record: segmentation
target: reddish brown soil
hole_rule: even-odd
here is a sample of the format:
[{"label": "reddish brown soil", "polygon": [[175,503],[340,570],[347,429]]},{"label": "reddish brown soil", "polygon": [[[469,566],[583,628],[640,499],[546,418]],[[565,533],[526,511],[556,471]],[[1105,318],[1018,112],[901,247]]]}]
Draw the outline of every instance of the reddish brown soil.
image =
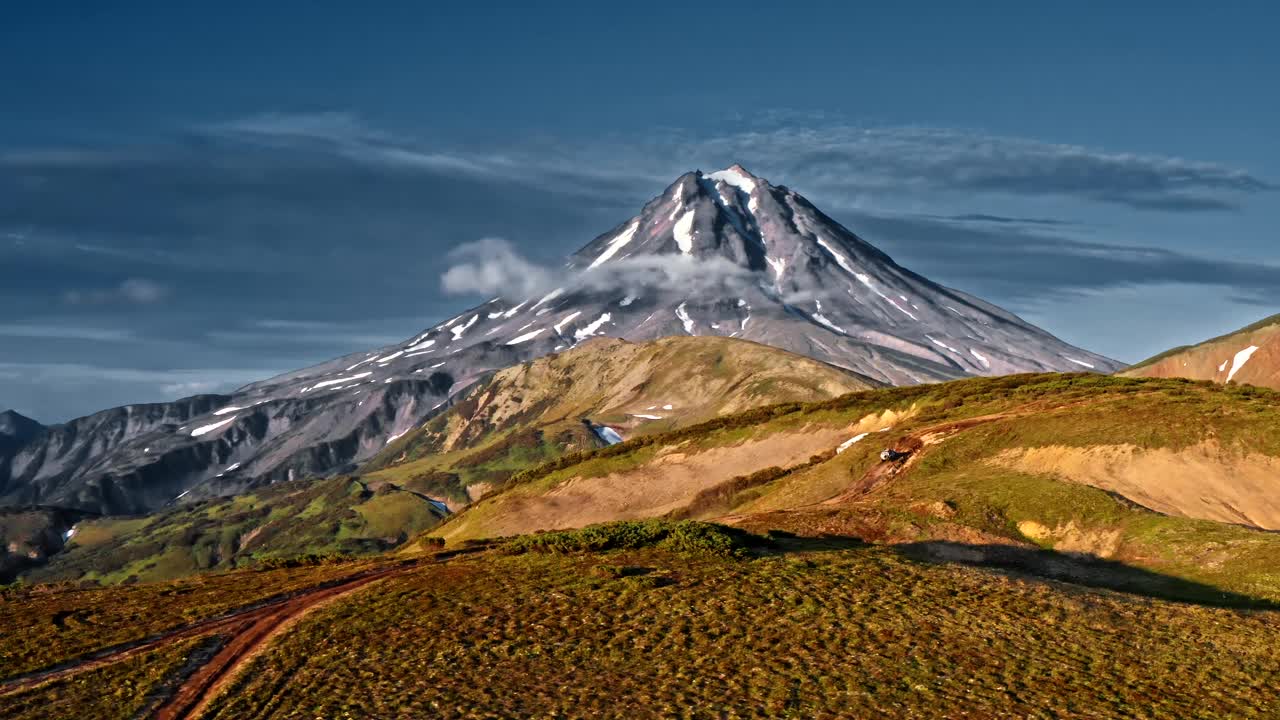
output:
[{"label": "reddish brown soil", "polygon": [[887,483],[916,464],[925,451],[926,447],[937,444],[957,433],[976,426],[1012,417],[1019,413],[1012,411],[967,419],[923,429],[900,439],[891,448],[900,453],[906,453],[906,457],[898,460],[881,462],[873,466],[860,478],[842,493],[823,502],[824,505],[841,505],[860,499]]},{"label": "reddish brown soil", "polygon": [[168,701],[151,716],[155,720],[174,720],[198,717],[209,701],[233,678],[237,671],[265,647],[268,642],[307,613],[374,582],[411,571],[415,566],[405,566],[376,572],[338,585],[309,592],[270,607],[250,612],[238,617],[238,622],[224,631],[230,638],[219,652],[186,679],[174,692]]},{"label": "reddish brown soil", "polygon": [[[170,697],[151,717],[168,719],[196,717],[207,701],[259,650],[278,632],[285,629],[307,612],[380,580],[414,571],[416,562],[360,573],[333,584],[327,584],[264,604],[255,605],[223,616],[182,627],[144,641],[94,655],[55,669],[11,679],[0,684],[0,695],[10,694],[55,679],[79,674],[186,640],[219,635],[227,640],[220,650],[180,684]],[[443,554],[436,559],[446,559]]]}]

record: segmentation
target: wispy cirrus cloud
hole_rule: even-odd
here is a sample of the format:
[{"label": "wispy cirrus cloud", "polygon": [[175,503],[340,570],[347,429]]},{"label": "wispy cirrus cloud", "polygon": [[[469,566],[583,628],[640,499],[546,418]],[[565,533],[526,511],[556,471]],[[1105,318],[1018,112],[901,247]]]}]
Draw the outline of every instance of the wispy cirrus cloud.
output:
[{"label": "wispy cirrus cloud", "polygon": [[0,337],[35,339],[78,340],[97,342],[126,342],[135,340],[137,336],[132,330],[116,328],[92,327],[56,323],[38,324],[9,324],[0,324]]},{"label": "wispy cirrus cloud", "polygon": [[1062,228],[999,222],[989,223],[939,217],[859,213],[850,215],[851,221],[884,249],[897,256],[910,253],[912,269],[935,279],[943,279],[967,291],[980,286],[991,297],[1017,301],[1124,287],[1176,283],[1189,286],[1219,286],[1228,289],[1235,301],[1274,306],[1280,294],[1280,264],[1238,261],[1156,247],[1085,240],[1062,232]]},{"label": "wispy cirrus cloud", "polygon": [[144,278],[128,278],[113,287],[69,290],[64,293],[64,301],[73,305],[98,305],[114,303],[145,304],[156,303],[166,298],[170,293],[170,288],[160,283]]},{"label": "wispy cirrus cloud", "polygon": [[[267,114],[193,128],[184,138],[151,146],[72,151],[16,151],[0,154],[0,189],[15,178],[39,178],[39,183],[13,183],[10,203],[0,200],[0,225],[80,237],[91,232],[127,233],[130,239],[76,240],[74,248],[123,261],[256,271],[291,267],[318,248],[351,271],[367,272],[417,241],[421,254],[444,255],[486,224],[527,246],[558,235],[556,254],[570,251],[694,164],[709,168],[738,161],[840,213],[871,240],[898,247],[900,256],[924,270],[938,256],[955,259],[947,268],[982,294],[989,286],[1024,293],[1109,283],[1178,280],[1238,286],[1241,299],[1270,291],[1268,267],[1198,258],[1174,250],[1104,242],[1091,245],[1061,231],[1079,224],[1074,220],[981,212],[947,214],[884,209],[877,198],[960,196],[962,205],[998,204],[998,196],[1060,198],[1171,213],[1229,209],[1276,186],[1246,170],[1216,163],[1130,153],[952,129],[860,126],[823,114],[768,113],[738,132],[712,133],[670,129],[626,137],[596,137],[571,142],[549,139],[475,149],[381,131],[348,112]],[[548,282],[499,253],[486,260],[453,257],[443,288],[516,288]],[[69,291],[63,298],[72,303],[153,302],[164,296],[164,287],[136,278],[112,289]],[[576,211],[581,235],[564,234]]]},{"label": "wispy cirrus cloud", "polygon": [[717,166],[742,161],[777,181],[802,183],[811,193],[815,188],[866,193],[914,190],[1070,198],[1152,211],[1189,212],[1233,210],[1248,196],[1278,189],[1275,184],[1239,167],[1167,156],[1109,151],[1092,147],[947,128],[857,125],[823,113],[783,113],[757,118],[754,127],[739,132],[703,133],[673,127],[641,136],[578,139],[570,142],[546,138],[525,145],[497,146],[481,152],[391,134],[369,127],[352,114],[265,115],[209,127],[212,132],[245,140],[283,144],[323,142],[351,158],[377,164],[438,169],[533,182],[557,182],[566,190],[590,191],[593,183],[614,183],[618,189],[638,182],[668,179],[688,168],[690,161]]},{"label": "wispy cirrus cloud", "polygon": [[949,129],[906,127],[867,127],[839,124],[736,133],[697,141],[703,151],[722,156],[752,157],[788,177],[803,178],[807,184],[832,188],[855,188],[862,192],[918,190],[991,193],[1018,196],[1052,196],[1127,206],[1136,209],[1177,212],[1233,209],[1246,196],[1276,189],[1275,185],[1243,169],[1210,162],[1191,161],[1176,157],[1116,152],[1075,145]]}]

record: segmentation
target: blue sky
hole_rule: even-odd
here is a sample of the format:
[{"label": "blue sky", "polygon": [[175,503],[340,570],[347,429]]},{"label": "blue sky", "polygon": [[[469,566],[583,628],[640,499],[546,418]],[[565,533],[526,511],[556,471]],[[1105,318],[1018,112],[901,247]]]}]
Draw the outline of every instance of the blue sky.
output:
[{"label": "blue sky", "polygon": [[376,10],[337,3],[50,3],[6,8],[0,27],[0,307],[0,403],[49,423],[112,405],[221,390],[351,351],[401,339],[477,299],[440,292],[449,249],[485,237],[504,237],[536,261],[553,262],[631,214],[684,170],[740,163],[776,183],[790,185],[912,270],[1004,305],[1075,344],[1130,361],[1280,312],[1280,168],[1277,11],[1264,2],[1182,8],[1170,3],[984,3],[977,8],[951,3],[560,3],[378,4]]}]

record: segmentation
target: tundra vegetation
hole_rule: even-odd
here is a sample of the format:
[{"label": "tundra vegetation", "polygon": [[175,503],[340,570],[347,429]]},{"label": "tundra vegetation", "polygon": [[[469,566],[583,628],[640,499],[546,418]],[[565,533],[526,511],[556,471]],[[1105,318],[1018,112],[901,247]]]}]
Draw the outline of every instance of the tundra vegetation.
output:
[{"label": "tundra vegetation", "polygon": [[[244,655],[208,697],[203,717],[571,717],[584,715],[769,717],[932,716],[961,707],[972,716],[1206,718],[1276,717],[1280,650],[1280,536],[1267,528],[1269,505],[1230,483],[1221,468],[1250,472],[1280,457],[1280,393],[1248,386],[1088,375],[1027,375],[860,392],[824,401],[782,403],[637,435],[620,445],[569,453],[512,474],[490,495],[387,556],[364,560],[300,547],[235,571],[99,588],[20,584],[4,591],[0,622],[31,629],[0,641],[0,704],[17,718],[46,706],[53,717],[91,716],[98,705],[83,683],[111,682],[118,706],[136,714],[164,699],[203,655],[235,634],[224,624],[82,672],[33,679],[32,672],[80,667],[91,656],[370,571],[395,570],[298,616],[258,652]],[[498,518],[617,477],[638,478],[709,451],[726,460],[722,472],[661,517],[506,533],[484,532]],[[741,462],[762,437],[850,438],[869,433],[837,454],[833,443],[778,465],[770,455]],[[1203,518],[1225,510],[1179,494],[1179,472],[1232,499],[1237,523]],[[1157,457],[1167,464],[1158,484],[1121,485],[1123,464]],[[910,450],[899,463],[878,460],[885,445]]]}]

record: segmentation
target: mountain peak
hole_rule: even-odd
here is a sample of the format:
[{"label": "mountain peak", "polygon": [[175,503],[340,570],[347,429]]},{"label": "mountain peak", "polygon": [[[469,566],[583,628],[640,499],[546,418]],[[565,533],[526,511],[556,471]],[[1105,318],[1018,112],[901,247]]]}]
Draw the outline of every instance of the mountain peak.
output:
[{"label": "mountain peak", "polygon": [[769,185],[768,181],[754,175],[737,162],[724,169],[703,175],[714,181],[723,181],[749,194],[754,193],[758,185]]},{"label": "mountain peak", "polygon": [[[668,336],[711,336],[742,339],[783,349],[855,372],[872,383],[903,385],[964,377],[1055,370],[1116,371],[1118,363],[1067,344],[1002,309],[908,271],[786,186],[775,186],[736,163],[719,171],[685,173],[641,209],[576,252],[556,288],[530,297],[496,297],[391,346],[354,354],[249,385],[223,398],[193,398],[156,407],[144,417],[132,412],[125,433],[103,413],[49,429],[12,413],[0,418],[13,429],[0,433],[0,489],[9,488],[14,446],[20,452],[25,481],[5,497],[22,503],[56,501],[125,513],[237,491],[258,483],[333,472],[356,465],[443,410],[460,391],[492,371],[572,348],[600,335],[640,342]],[[146,493],[106,493],[119,482]]]},{"label": "mountain peak", "polygon": [[20,442],[27,440],[39,433],[45,427],[38,422],[12,410],[0,411],[0,438],[13,438]]},{"label": "mountain peak", "polygon": [[[544,334],[548,343],[573,344],[577,339],[556,339],[576,324],[608,317],[589,331],[643,340],[668,334],[714,334],[748,338],[822,359],[892,385],[964,376],[1070,369],[1115,370],[1119,364],[1068,345],[996,306],[936,284],[905,269],[794,191],[775,186],[736,163],[722,170],[686,172],[634,216],[592,241],[573,257],[572,268],[609,270],[608,283],[587,283],[591,292],[566,291],[535,309],[555,319]],[[536,322],[517,328],[530,333]]]}]

